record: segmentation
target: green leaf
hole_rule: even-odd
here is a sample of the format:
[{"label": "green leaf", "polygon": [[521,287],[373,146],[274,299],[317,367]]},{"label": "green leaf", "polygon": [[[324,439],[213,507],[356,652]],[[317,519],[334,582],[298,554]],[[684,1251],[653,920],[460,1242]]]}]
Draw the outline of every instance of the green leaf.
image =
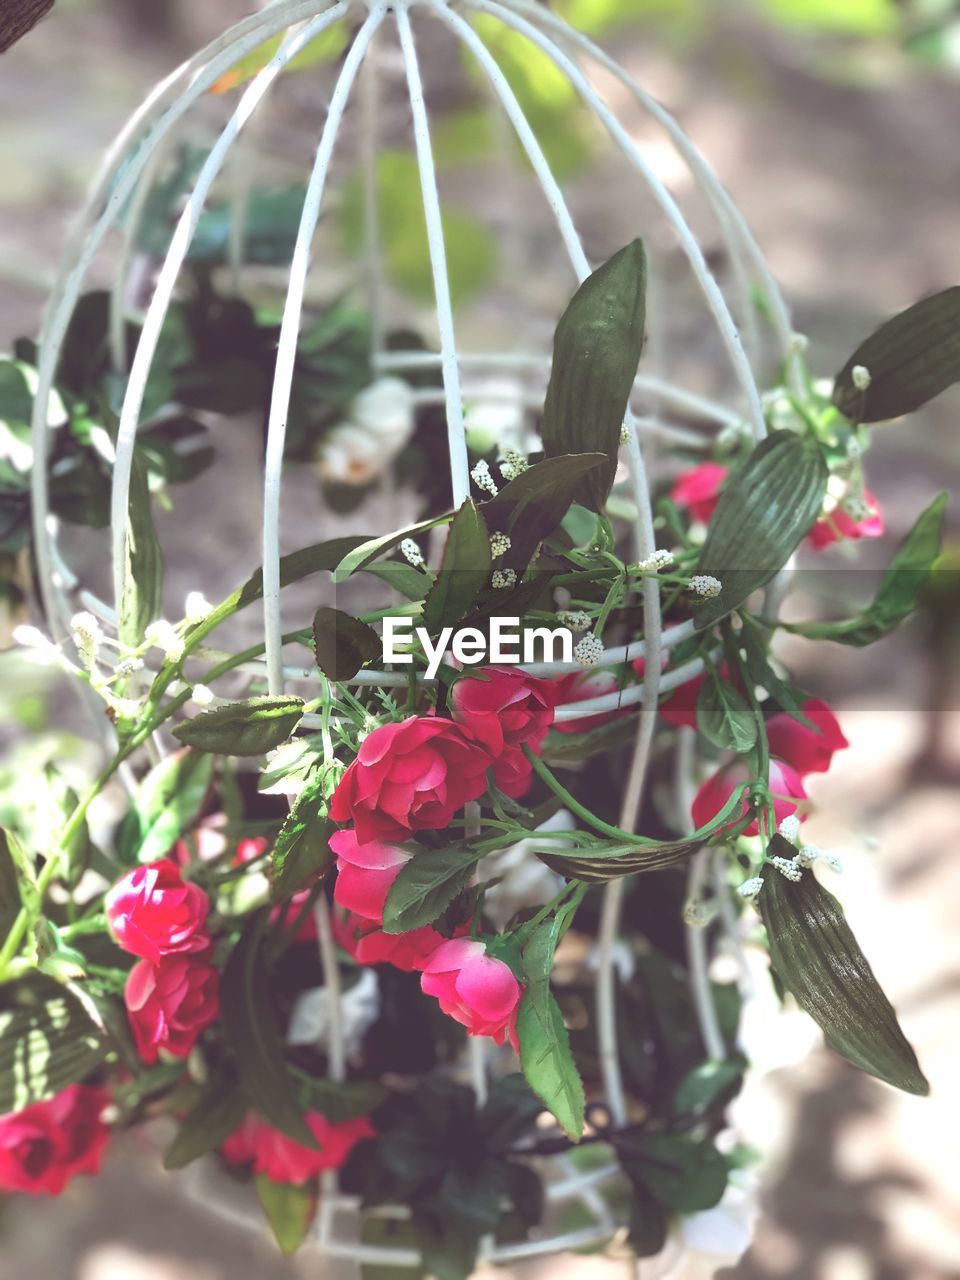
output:
[{"label": "green leaf", "polygon": [[679,1083],[674,1100],[674,1111],[679,1115],[704,1112],[734,1084],[742,1077],[744,1069],[742,1062],[731,1060],[703,1062],[691,1070]]},{"label": "green leaf", "polygon": [[[768,867],[757,903],[767,932],[772,967],[781,983],[822,1029],[828,1044],[859,1068],[885,1082],[910,1093],[924,1095],[930,1091],[913,1049],[903,1034],[891,1004],[880,987],[845,918],[839,902],[807,871],[795,883]],[[767,851],[770,856],[792,857],[796,849],[780,836],[775,834]]]},{"label": "green leaf", "polygon": [[743,756],[756,744],[758,729],[752,709],[735,687],[714,672],[709,671],[698,695],[696,712],[698,731],[712,744],[723,750],[732,750]]},{"label": "green leaf", "polygon": [[329,839],[336,827],[326,817],[327,809],[323,778],[318,777],[309,781],[295,802],[279,833],[271,855],[271,899],[276,902],[286,900],[294,894],[324,878],[333,865],[334,855],[329,845]]},{"label": "green leaf", "polygon": [[663,1134],[638,1134],[618,1139],[617,1151],[624,1168],[631,1180],[650,1193],[659,1203],[672,1210],[683,1213],[701,1212],[714,1207],[723,1196],[728,1181],[728,1164],[709,1139],[699,1141],[689,1137]]},{"label": "green leaf", "polygon": [[429,590],[432,580],[432,575],[407,563],[396,561],[387,561],[369,565],[366,571],[380,579],[390,588],[409,600],[414,601],[422,600]]},{"label": "green leaf", "polygon": [[749,617],[742,617],[742,630],[738,640],[745,654],[748,675],[754,684],[764,688],[776,704],[791,717],[807,727],[819,732],[814,724],[802,711],[808,695],[779,676],[771,665],[759,629]]},{"label": "green leaf", "polygon": [[301,698],[263,696],[251,698],[204,712],[177,726],[172,732],[179,741],[200,751],[226,755],[247,756],[262,755],[287,741],[297,727],[303,715],[304,702]]},{"label": "green leaf", "polygon": [[[317,572],[333,572],[353,549],[368,543],[369,539],[362,535],[355,535],[328,540],[302,549],[280,558],[280,583],[281,589]],[[233,608],[242,608],[263,598],[263,571],[260,567],[244,585],[227,603]]]},{"label": "green leaf", "polygon": [[628,1241],[639,1258],[653,1257],[663,1249],[667,1238],[668,1217],[663,1207],[646,1189],[642,1183],[634,1183],[631,1202]]},{"label": "green leaf", "polygon": [[561,318],[555,334],[553,365],[545,402],[541,433],[547,457],[595,451],[604,454],[604,466],[585,477],[576,490],[576,501],[596,512],[602,509],[614,482],[622,427],[639,363],[645,335],[646,260],[642,241],[636,239],[595,271],[580,287]]},{"label": "green leaf", "polygon": [[550,982],[555,951],[564,923],[564,916],[557,916],[538,928],[523,948],[522,955],[526,984],[517,1019],[517,1030],[522,1071],[530,1087],[552,1113],[566,1133],[576,1141],[582,1136],[584,1127],[585,1099],[583,1085],[571,1052],[568,1033],[559,1006],[550,989]]},{"label": "green leaf", "polygon": [[312,1181],[302,1185],[275,1182],[264,1175],[256,1175],[255,1182],[258,1196],[275,1240],[284,1256],[289,1256],[295,1253],[305,1241],[313,1221],[317,1205],[318,1193],[316,1182]]},{"label": "green leaf", "polygon": [[142,643],[146,626],[162,614],[164,570],[163,556],[151,515],[151,502],[147,469],[141,458],[135,454],[131,474],[126,554],[126,572],[123,595],[120,606],[119,637],[124,644],[135,647]]},{"label": "green leaf", "polygon": [[26,911],[29,921],[29,929],[32,930],[42,912],[42,897],[37,883],[35,859],[26,852],[16,835],[9,831],[0,828],[0,857],[12,869],[16,896],[16,906],[11,902],[10,909],[15,920],[21,907]]},{"label": "green leaf", "polygon": [[791,624],[781,624],[787,630],[814,640],[829,640],[856,647],[863,647],[873,643],[895,629],[915,609],[918,595],[940,554],[948,494],[938,496],[922,514],[908,535],[885,574],[873,602],[852,618],[835,622]]},{"label": "green leaf", "polygon": [[[854,422],[870,423],[898,417],[917,409],[960,379],[960,286],[954,286],[920,301],[884,324],[857,349],[836,378],[833,401],[842,412]],[[869,386],[862,390],[853,384],[853,371],[859,365],[869,372]]]},{"label": "green leaf", "polygon": [[632,715],[615,719],[603,725],[578,733],[560,732],[555,729],[551,730],[543,745],[542,758],[546,764],[569,764],[589,759],[599,754],[625,747],[635,742],[637,733],[637,721]]},{"label": "green leaf", "polygon": [[182,1168],[201,1156],[218,1149],[222,1144],[242,1123],[248,1107],[247,1098],[233,1082],[217,1076],[205,1087],[193,1107],[181,1122],[177,1135],[166,1152],[163,1161],[164,1169],[171,1170]]},{"label": "green leaf", "polygon": [[146,863],[167,855],[176,841],[192,824],[200,812],[213,775],[213,758],[205,753],[184,749],[168,756],[154,767],[140,783],[117,837],[117,852],[124,862],[138,861]]},{"label": "green leaf", "polygon": [[467,500],[453,518],[439,571],[424,603],[423,622],[432,635],[446,626],[455,624],[468,612],[489,578],[491,566],[490,538],[484,518],[471,499]]},{"label": "green leaf", "polygon": [[756,590],[766,584],[784,566],[821,511],[829,472],[819,446],[812,440],[785,430],[775,432],[759,443],[744,464],[728,479],[720,496],[697,567],[697,574],[717,577],[723,586],[719,595],[702,603],[695,612],[697,629],[709,628],[743,603]]},{"label": "green leaf", "polygon": [[384,909],[383,926],[385,932],[391,934],[403,933],[436,921],[453,899],[467,887],[474,868],[483,855],[470,845],[456,844],[437,850],[419,849],[403,867],[390,889]]},{"label": "green leaf", "polygon": [[407,538],[412,538],[441,524],[449,522],[453,517],[453,513],[447,513],[391,533],[361,542],[345,553],[334,569],[334,582],[339,583],[366,566],[385,552],[391,549]]},{"label": "green leaf", "polygon": [[490,532],[502,532],[510,535],[512,546],[502,559],[503,566],[518,571],[518,577],[527,566],[541,542],[559,528],[573,501],[577,490],[588,476],[606,465],[606,456],[598,453],[584,453],[547,459],[530,467],[505,486],[496,497],[483,504],[482,511]]},{"label": "green leaf", "polygon": [[251,917],[227,962],[221,982],[221,1023],[225,1040],[234,1060],[241,1086],[258,1112],[272,1125],[294,1140],[315,1149],[316,1143],[297,1102],[296,1082],[285,1061],[283,1044],[275,1020],[276,1001],[271,990],[262,950],[263,931],[267,921],[267,913],[262,911]]},{"label": "green leaf", "polygon": [[41,990],[57,993],[38,998],[33,981],[29,995],[32,1001],[29,1007],[16,1008],[0,1013],[0,1116],[21,1110],[32,1103],[47,1100],[70,1084],[81,1081],[104,1063],[109,1043],[101,1028],[94,1024],[79,1003],[50,982],[45,981]]},{"label": "green leaf", "polygon": [[628,875],[660,870],[689,858],[726,827],[731,827],[724,837],[731,836],[750,823],[750,815],[741,817],[744,787],[740,787],[732,794],[727,803],[710,821],[689,836],[670,841],[637,840],[628,844],[615,842],[568,854],[557,854],[538,849],[536,854],[547,866],[568,878],[594,882],[604,882]]},{"label": "green leaf", "polygon": [[316,611],[313,622],[313,635],[318,667],[328,678],[337,681],[348,681],[364,666],[382,654],[381,640],[377,632],[366,623],[342,611],[328,607],[321,607]]},{"label": "green leaf", "polygon": [[374,1081],[342,1082],[323,1077],[304,1077],[301,1082],[300,1096],[306,1110],[319,1112],[332,1122],[337,1124],[368,1115],[384,1100],[385,1089]]},{"label": "green leaf", "polygon": [[0,937],[6,938],[21,910],[22,902],[16,864],[8,843],[8,837],[6,831],[0,830]]}]

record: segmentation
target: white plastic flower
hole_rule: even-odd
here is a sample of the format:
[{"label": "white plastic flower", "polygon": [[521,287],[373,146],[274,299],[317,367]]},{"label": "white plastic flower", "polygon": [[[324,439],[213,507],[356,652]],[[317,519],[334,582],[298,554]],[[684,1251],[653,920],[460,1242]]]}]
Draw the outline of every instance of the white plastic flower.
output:
[{"label": "white plastic flower", "polygon": [[712,575],[696,575],[690,580],[688,589],[694,594],[704,599],[714,598],[722,592],[722,582]]},{"label": "white plastic flower", "polygon": [[158,620],[151,623],[146,627],[144,635],[148,644],[161,650],[170,661],[177,661],[183,656],[184,648],[184,642],[170,622],[163,620]]},{"label": "white plastic flower", "polygon": [[[358,980],[340,996],[339,1006],[344,1052],[349,1059],[361,1052],[363,1040],[369,1028],[379,1018],[380,1006],[379,985],[374,971],[368,968],[361,970]],[[329,993],[326,988],[314,988],[303,992],[294,1005],[289,1025],[288,1042],[292,1045],[315,1045],[328,1048],[331,1028]]]},{"label": "white plastic flower", "polygon": [[420,567],[425,563],[423,554],[419,546],[413,538],[404,538],[400,544],[400,550],[406,560],[414,567]]},{"label": "white plastic flower", "polygon": [[662,549],[658,549],[649,556],[637,563],[636,569],[641,572],[655,572],[670,566],[674,563],[674,556],[672,552]]},{"label": "white plastic flower", "polygon": [[801,827],[800,820],[794,813],[784,818],[779,825],[779,834],[788,841],[795,844],[799,836]]},{"label": "white plastic flower", "polygon": [[588,667],[596,665],[600,660],[605,650],[602,640],[591,632],[583,636],[574,648],[574,660],[582,666]]},{"label": "white plastic flower", "polygon": [[317,460],[318,473],[325,482],[357,486],[363,486],[377,479],[409,441],[415,425],[415,414],[412,390],[408,384],[397,378],[382,378],[361,391],[351,405],[346,420],[337,425],[324,437]]},{"label": "white plastic flower", "polygon": [[490,547],[491,555],[495,558],[504,554],[512,547],[512,541],[507,534],[500,532],[495,532],[490,537]]},{"label": "white plastic flower", "polygon": [[185,605],[185,620],[192,625],[203,621],[210,615],[213,606],[207,601],[201,592],[193,591],[187,594]]},{"label": "white plastic flower", "polygon": [[357,395],[351,407],[349,417],[353,423],[373,436],[383,445],[388,446],[392,457],[408,443],[415,425],[415,415],[412,389],[409,384],[398,378],[384,377],[372,383]]},{"label": "white plastic flower", "polygon": [[475,464],[470,473],[471,477],[478,488],[494,496],[498,494],[498,488],[493,478],[488,463],[482,459]]},{"label": "white plastic flower", "polygon": [[371,483],[382,474],[391,456],[377,436],[368,430],[351,422],[343,422],[328,432],[323,441],[317,463],[317,469],[322,480],[326,482],[360,487]]}]

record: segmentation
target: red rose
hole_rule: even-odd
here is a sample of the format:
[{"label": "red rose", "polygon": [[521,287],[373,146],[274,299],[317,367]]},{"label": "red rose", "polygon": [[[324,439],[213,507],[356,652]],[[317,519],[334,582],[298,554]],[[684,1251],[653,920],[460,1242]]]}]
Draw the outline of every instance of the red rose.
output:
[{"label": "red rose", "polygon": [[183,881],[178,866],[167,858],[133,869],[121,878],[106,895],[105,908],[110,930],[118,944],[126,951],[154,963],[167,954],[198,951],[208,944],[203,930],[209,907],[207,896],[198,886]]},{"label": "red rose", "polygon": [[499,1045],[508,1040],[517,1049],[516,1019],[523,988],[510,967],[506,963],[487,954],[486,946],[482,941],[466,938],[458,938],[443,943],[433,954],[423,968],[421,984],[423,992],[437,998],[444,1013],[466,1027],[468,1034],[493,1037]]},{"label": "red rose", "polygon": [[857,520],[839,505],[827,515],[820,517],[813,526],[808,535],[808,539],[814,549],[820,550],[843,539],[879,538],[885,533],[885,522],[877,497],[867,489],[863,491],[868,513],[863,519]]},{"label": "red rose", "polygon": [[334,890],[334,901],[343,908],[376,923],[382,923],[384,908],[389,891],[403,866],[409,861],[412,855],[401,848],[376,841],[360,844],[354,830],[344,829],[332,835],[328,843],[337,855],[338,874]]},{"label": "red rose", "polygon": [[706,462],[687,470],[679,476],[669,496],[677,506],[687,510],[693,519],[703,523],[708,523],[718,502],[720,490],[728,475],[728,469],[720,463]]},{"label": "red rose", "polygon": [[778,713],[765,722],[770,752],[788,762],[804,777],[809,774],[828,771],[835,752],[849,746],[835,715],[823,700],[809,698],[803,705],[803,714],[820,729],[819,734],[795,720],[786,713]]},{"label": "red rose", "polygon": [[[618,676],[611,670],[601,669],[590,672],[573,672],[558,678],[554,681],[556,706],[594,699],[621,688]],[[633,707],[629,706],[608,712],[571,720],[557,720],[554,726],[557,731],[563,733],[574,733],[585,732],[632,713]]]},{"label": "red rose", "polygon": [[491,763],[489,753],[451,721],[436,717],[412,717],[400,723],[390,723],[377,728],[362,743],[356,760],[348,768],[331,799],[330,814],[335,822],[354,822],[359,842],[403,840],[413,831],[445,829],[462,805],[477,798],[486,790],[486,771]]},{"label": "red rose", "polygon": [[357,1143],[377,1136],[369,1117],[361,1117],[339,1123],[333,1123],[320,1113],[310,1112],[303,1118],[319,1144],[319,1149],[313,1149],[296,1142],[252,1113],[248,1114],[242,1125],[222,1144],[221,1153],[227,1161],[234,1164],[251,1165],[254,1173],[265,1175],[274,1182],[301,1185],[325,1170],[341,1168]]},{"label": "red rose", "polygon": [[219,1012],[219,975],[208,960],[208,954],[172,954],[163,957],[156,966],[143,959],[129,973],[125,990],[125,1003],[138,1052],[146,1065],[155,1064],[161,1052],[173,1058],[186,1058],[202,1031],[217,1019]]},{"label": "red rose", "polygon": [[347,911],[335,918],[335,933],[338,941],[359,964],[366,966],[389,964],[405,972],[420,972],[433,954],[447,939],[431,926],[425,926],[400,934],[388,934],[371,922]]},{"label": "red rose", "polygon": [[496,758],[509,748],[517,749],[527,745],[538,751],[553,721],[557,687],[549,680],[535,678],[516,668],[501,666],[480,668],[478,675],[459,679],[452,688],[450,706],[454,720],[460,724]]},{"label": "red rose", "polygon": [[495,785],[506,795],[515,799],[521,799],[530,788],[532,781],[533,766],[520,749],[506,750],[494,763],[493,769]]},{"label": "red rose", "polygon": [[[713,774],[700,788],[691,806],[692,818],[697,828],[707,825],[727,804],[735,790],[750,778],[750,772],[745,762],[737,761]],[[768,779],[768,787],[773,796],[773,806],[778,824],[786,817],[796,812],[799,801],[808,798],[801,776],[791,764],[771,758]],[[749,801],[748,794],[743,794],[740,815],[731,820],[730,826],[734,826],[738,818],[747,812]],[[759,824],[755,819],[742,833],[749,836],[759,834]]]},{"label": "red rose", "polygon": [[72,1084],[48,1101],[32,1104],[20,1111],[0,1117],[0,1190],[38,1195],[59,1195],[76,1174],[98,1174],[109,1130],[100,1118],[109,1098],[101,1088]]}]

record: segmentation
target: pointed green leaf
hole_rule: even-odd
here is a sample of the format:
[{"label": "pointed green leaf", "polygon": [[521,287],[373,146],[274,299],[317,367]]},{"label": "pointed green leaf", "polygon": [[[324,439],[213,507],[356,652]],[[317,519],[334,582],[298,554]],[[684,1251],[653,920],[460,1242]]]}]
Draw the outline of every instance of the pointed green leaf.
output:
[{"label": "pointed green leaf", "polygon": [[[282,588],[318,572],[333,572],[348,554],[359,546],[369,543],[370,539],[362,535],[354,535],[325,541],[286,555],[280,559],[280,583]],[[263,598],[263,569],[259,568],[229,602],[233,607],[242,608]]]},{"label": "pointed green leaf", "polygon": [[291,736],[302,718],[304,703],[301,698],[263,696],[251,698],[204,712],[177,726],[172,732],[179,741],[200,751],[234,756],[259,756],[279,746]]},{"label": "pointed green leaf", "polygon": [[759,629],[749,617],[742,617],[742,628],[739,641],[745,655],[748,675],[755,685],[762,687],[779,707],[794,719],[807,727],[819,732],[814,724],[803,712],[803,707],[808,695],[778,675],[771,665]]},{"label": "pointed green leaf", "polygon": [[642,242],[638,238],[617,253],[582,284],[562,316],[555,333],[553,365],[545,402],[541,434],[548,458],[591,451],[604,454],[604,466],[586,475],[576,489],[576,500],[593,511],[601,510],[613,485],[623,423],[643,347],[645,326],[646,259]]},{"label": "pointed green leaf", "polygon": [[275,1182],[264,1175],[256,1175],[255,1182],[258,1196],[275,1240],[282,1253],[286,1256],[294,1254],[304,1242],[309,1232],[315,1214],[318,1196],[315,1180],[302,1185]]},{"label": "pointed green leaf", "polygon": [[216,1151],[222,1144],[242,1123],[248,1107],[248,1101],[234,1081],[217,1076],[206,1085],[192,1108],[181,1122],[176,1136],[164,1156],[163,1165],[166,1170],[179,1169],[211,1151]]},{"label": "pointed green leaf", "polygon": [[141,458],[135,454],[131,474],[126,554],[127,558],[123,597],[120,604],[119,637],[124,644],[135,647],[142,643],[146,627],[162,614],[164,570],[163,556],[151,515],[151,501],[147,469]]},{"label": "pointed green leaf", "polygon": [[406,539],[413,538],[420,534],[452,520],[454,513],[447,513],[419,523],[360,543],[345,554],[337,565],[334,572],[334,581],[340,583],[357,571],[364,568],[374,560]]},{"label": "pointed green leaf", "polygon": [[434,850],[419,849],[403,867],[390,889],[384,909],[383,928],[386,933],[399,934],[435,922],[453,899],[467,887],[474,868],[483,855],[470,845],[460,844]]},{"label": "pointed green leaf", "polygon": [[[819,884],[811,871],[804,872],[799,881],[793,883],[769,866],[757,902],[767,933],[772,967],[781,983],[822,1029],[828,1044],[862,1070],[906,1092],[923,1095],[930,1091],[914,1052],[900,1028],[894,1009],[879,985],[850,928],[837,899]],[[770,843],[769,855],[791,858],[797,851],[778,834]]]},{"label": "pointed green leaf", "polygon": [[708,673],[698,695],[696,713],[698,731],[712,744],[723,750],[732,750],[742,755],[747,753],[756,743],[758,730],[753,712],[743,696],[733,685],[712,671]]},{"label": "pointed green leaf", "polygon": [[820,449],[814,440],[785,430],[777,431],[758,444],[744,464],[729,478],[720,496],[697,567],[697,574],[719,578],[723,588],[717,597],[704,601],[695,612],[697,629],[710,627],[742,604],[756,590],[769,582],[787,561],[821,512],[829,472]]},{"label": "pointed green leaf", "polygon": [[[854,422],[870,423],[893,418],[912,412],[960,380],[960,286],[954,286],[920,301],[885,323],[856,350],[836,379],[833,400],[842,412]],[[853,370],[859,366],[869,373],[869,385],[864,388],[854,385]]]},{"label": "pointed green leaf", "polygon": [[324,778],[310,779],[296,800],[278,835],[271,857],[271,899],[276,902],[283,901],[321,879],[328,873],[334,863],[334,855],[329,845],[329,839],[336,827],[327,818],[327,805],[324,790]]},{"label": "pointed green leaf", "polygon": [[439,572],[424,602],[423,621],[431,634],[437,633],[445,626],[454,624],[464,617],[486,584],[490,575],[491,563],[490,538],[484,518],[472,500],[468,499],[453,517]]},{"label": "pointed green leaf", "polygon": [[136,860],[147,863],[167,855],[174,844],[196,819],[202,807],[213,773],[213,758],[206,753],[185,749],[169,755],[153,768],[141,782],[133,799],[131,808],[121,825],[117,840],[117,849],[122,861],[129,862]]},{"label": "pointed green leaf", "polygon": [[382,654],[381,638],[372,627],[347,613],[328,607],[321,607],[314,613],[313,634],[318,667],[329,679],[340,682],[349,680],[365,665]]},{"label": "pointed green leaf", "polygon": [[915,608],[918,595],[941,552],[947,497],[945,493],[938,496],[919,518],[902,545],[884,576],[874,601],[854,617],[836,622],[789,624],[781,624],[786,629],[814,640],[829,640],[856,647],[863,647],[873,643],[895,629]]}]

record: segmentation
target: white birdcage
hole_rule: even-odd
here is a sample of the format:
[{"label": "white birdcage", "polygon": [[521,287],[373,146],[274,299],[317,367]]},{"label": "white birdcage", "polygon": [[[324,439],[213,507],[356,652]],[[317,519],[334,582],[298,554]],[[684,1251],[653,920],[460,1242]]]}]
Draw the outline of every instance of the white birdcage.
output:
[{"label": "white birdcage", "polygon": [[[362,18],[333,81],[289,268],[269,413],[263,482],[263,633],[266,661],[249,669],[276,695],[311,674],[284,664],[280,608],[280,507],[286,422],[315,233],[326,202],[338,137],[355,143],[367,172],[367,259],[361,272],[373,316],[375,372],[398,374],[428,365],[443,375],[436,399],[445,407],[454,505],[470,495],[463,403],[478,386],[504,376],[524,386],[532,404],[543,393],[550,367],[549,349],[518,350],[511,332],[507,351],[471,350],[461,344],[452,304],[424,75],[416,43],[427,21],[440,25],[470,53],[527,158],[530,180],[540,188],[569,264],[569,291],[593,269],[565,196],[507,78],[470,20],[484,14],[525,38],[566,76],[628,170],[647,191],[643,216],[657,225],[635,227],[651,246],[651,273],[656,281],[658,249],[685,257],[728,363],[723,392],[711,398],[671,382],[658,365],[658,315],[651,316],[651,342],[637,384],[623,450],[636,514],[632,540],[640,560],[656,550],[647,468],[657,442],[702,443],[705,430],[739,427],[760,439],[766,432],[761,391],[762,367],[782,366],[791,380],[798,346],[783,299],[744,220],[711,170],[672,117],[605,52],[533,0],[275,0],[202,49],[158,86],[115,141],[64,255],[50,301],[40,348],[34,431],[33,504],[36,552],[48,623],[59,640],[69,639],[69,619],[79,604],[109,622],[117,612],[79,585],[50,508],[48,401],[69,322],[91,264],[112,228],[122,227],[110,322],[115,372],[128,376],[116,443],[112,488],[111,559],[115,603],[124,596],[133,451],[144,394],[161,331],[202,212],[235,144],[292,58],[336,23]],[[381,132],[380,84],[385,56],[406,92],[420,178],[434,285],[438,355],[388,350],[381,343],[382,274],[377,254],[378,227],[391,218],[391,208],[377,208],[373,175]],[[152,291],[131,367],[124,367],[125,282],[137,222],[170,136],[225,72],[271,37],[284,36],[276,52],[244,89],[190,191]],[[644,640],[603,654],[605,665],[646,658],[643,685],[558,709],[558,718],[580,718],[632,702],[643,703],[620,826],[634,829],[642,795],[659,694],[698,675],[702,662],[661,669],[661,657],[693,633],[692,624],[661,628],[659,588],[648,580],[644,598]],[[725,248],[728,281],[718,281],[685,214],[662,180],[650,153],[620,122],[597,88],[598,81],[615,87],[662,129],[686,170],[686,187],[713,218],[711,236]],[[623,881],[607,887],[597,952],[597,1032],[607,1102],[614,1124],[626,1118],[614,1016],[614,963]],[[550,1200],[581,1199],[597,1222],[594,1227],[483,1251],[488,1261],[503,1262],[603,1242],[617,1227],[596,1190],[614,1169],[579,1173],[559,1161],[549,1188]],[[328,1256],[403,1266],[416,1260],[409,1251],[357,1244],[338,1233],[342,1210],[354,1208],[328,1176],[314,1242]],[[691,930],[691,967],[706,1046],[711,1056],[723,1057],[723,1045],[708,998],[703,931]],[[334,1016],[329,1041],[331,1074],[342,1078],[345,1067],[342,1037],[337,1025],[336,952],[322,901],[318,921]],[[473,1041],[472,1077],[479,1094],[485,1090],[483,1051]],[[681,748],[678,790],[689,789],[692,741]],[[691,872],[693,898],[711,865],[698,855]],[[393,684],[394,674],[363,671],[357,681]],[[236,266],[242,262],[242,216],[232,239]],[[760,352],[758,298],[762,299],[767,351]],[[357,114],[358,128],[345,129],[345,118]]]}]

